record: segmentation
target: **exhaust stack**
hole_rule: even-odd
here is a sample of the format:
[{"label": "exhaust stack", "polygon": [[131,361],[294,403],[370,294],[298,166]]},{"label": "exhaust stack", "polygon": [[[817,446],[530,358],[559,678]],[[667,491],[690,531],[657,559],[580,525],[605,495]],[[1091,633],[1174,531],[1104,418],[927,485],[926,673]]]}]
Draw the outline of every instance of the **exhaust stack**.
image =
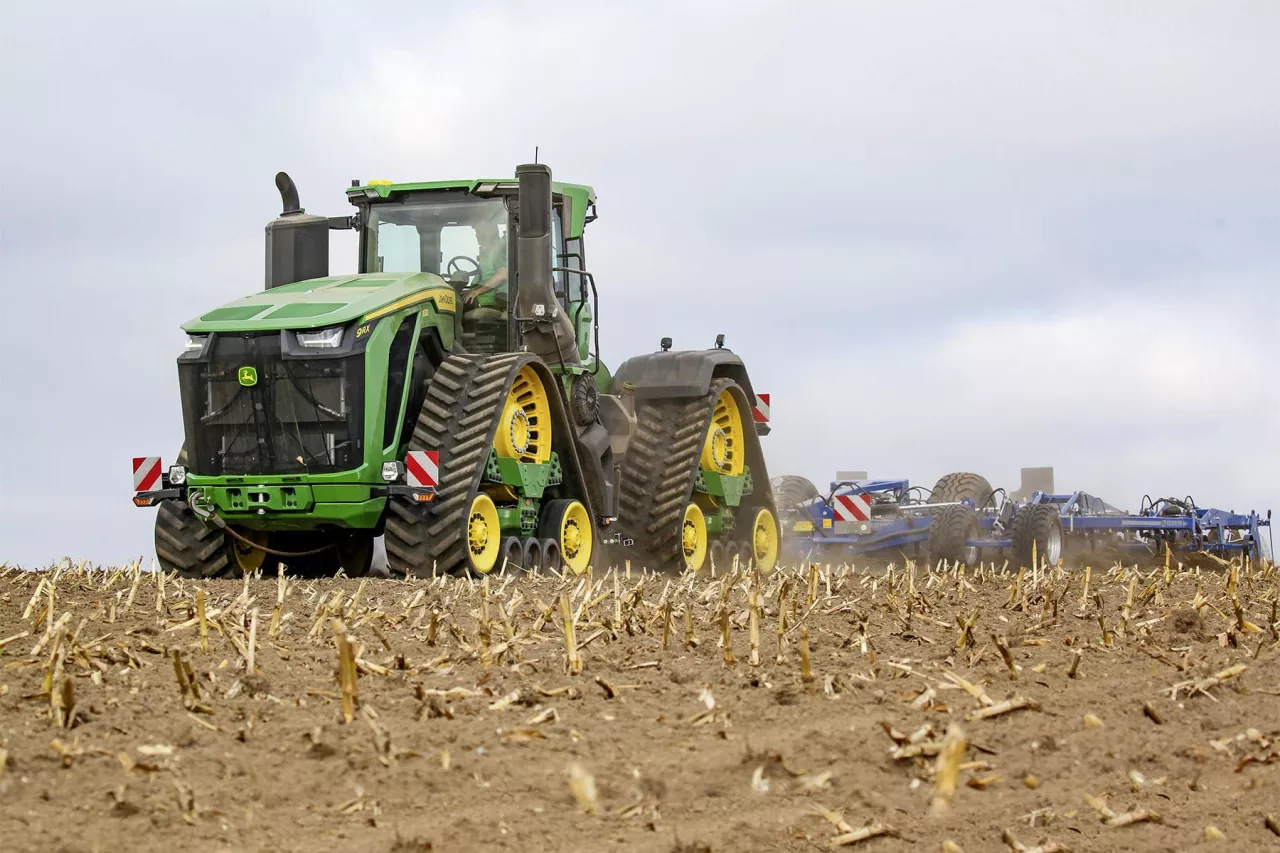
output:
[{"label": "exhaust stack", "polygon": [[301,207],[297,187],[287,173],[279,171],[274,180],[282,200],[282,213],[266,225],[266,289],[310,279],[327,277],[329,273],[329,237],[330,224],[328,218],[309,214]]},{"label": "exhaust stack", "polygon": [[576,365],[581,364],[573,325],[558,301],[554,291],[552,270],[555,260],[552,232],[552,192],[550,168],[542,164],[525,164],[517,167],[515,172],[519,185],[516,249],[515,315],[523,326],[525,343],[528,350],[548,361]]}]

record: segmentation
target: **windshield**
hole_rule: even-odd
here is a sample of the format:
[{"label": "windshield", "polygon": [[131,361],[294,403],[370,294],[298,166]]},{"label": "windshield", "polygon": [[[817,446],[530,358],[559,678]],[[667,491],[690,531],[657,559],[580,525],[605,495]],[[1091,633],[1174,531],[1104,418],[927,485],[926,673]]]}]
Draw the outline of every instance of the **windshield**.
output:
[{"label": "windshield", "polygon": [[365,227],[365,270],[371,272],[428,272],[463,280],[472,285],[495,284],[494,277],[506,270],[508,218],[502,199],[483,199],[463,193],[432,193],[433,199],[370,205]]}]

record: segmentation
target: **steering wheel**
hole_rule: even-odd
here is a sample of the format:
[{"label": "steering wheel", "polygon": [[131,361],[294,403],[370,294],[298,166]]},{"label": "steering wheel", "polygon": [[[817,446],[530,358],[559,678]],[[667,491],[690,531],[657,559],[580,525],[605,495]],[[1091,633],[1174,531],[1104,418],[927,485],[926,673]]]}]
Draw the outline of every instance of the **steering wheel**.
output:
[{"label": "steering wheel", "polygon": [[[480,273],[480,266],[477,260],[468,256],[461,255],[451,258],[446,267],[446,273],[450,278],[454,274],[456,266],[458,272],[462,272],[470,278],[477,277]],[[467,271],[462,268],[461,260],[472,266],[471,270]]]}]

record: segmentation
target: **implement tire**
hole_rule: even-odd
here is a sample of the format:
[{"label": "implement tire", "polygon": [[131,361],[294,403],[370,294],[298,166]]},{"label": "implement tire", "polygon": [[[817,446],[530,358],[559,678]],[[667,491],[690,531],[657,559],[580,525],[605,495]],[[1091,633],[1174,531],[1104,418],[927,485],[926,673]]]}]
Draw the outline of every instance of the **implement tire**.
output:
[{"label": "implement tire", "polygon": [[976,511],[966,505],[946,506],[934,516],[929,526],[929,560],[931,565],[936,565],[940,559],[952,564],[976,565],[979,559],[979,548],[965,545],[967,540],[981,536],[981,529]]},{"label": "implement tire", "polygon": [[780,512],[797,509],[805,502],[819,496],[818,490],[814,484],[806,478],[794,475],[784,475],[774,478],[771,483],[776,505]]},{"label": "implement tire", "polygon": [[177,500],[163,500],[157,510],[154,535],[156,555],[161,568],[166,572],[175,572],[184,578],[207,579],[234,577],[240,573],[227,536],[222,530],[205,524],[185,502]]},{"label": "implement tire", "polygon": [[973,501],[975,507],[980,508],[991,498],[993,490],[988,480],[979,474],[967,472],[948,473],[939,478],[931,492],[930,501],[936,503],[961,501],[967,498]]},{"label": "implement tire", "polygon": [[1018,511],[1012,522],[1012,546],[1015,565],[1020,568],[1031,568],[1033,564],[1033,543],[1035,550],[1035,561],[1046,561],[1053,568],[1063,556],[1065,540],[1058,506],[1049,504],[1026,506]]}]

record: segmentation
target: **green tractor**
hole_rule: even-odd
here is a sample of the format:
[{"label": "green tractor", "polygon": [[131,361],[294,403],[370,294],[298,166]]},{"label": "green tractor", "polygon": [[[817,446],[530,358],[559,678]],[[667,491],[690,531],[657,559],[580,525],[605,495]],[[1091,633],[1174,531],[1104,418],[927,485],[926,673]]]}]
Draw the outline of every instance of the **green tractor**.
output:
[{"label": "green tractor", "polygon": [[[230,576],[279,563],[300,574],[368,574],[379,536],[392,574],[485,573],[504,566],[563,568],[576,573],[629,560],[636,567],[698,570],[709,562],[775,567],[780,532],[759,436],[768,433],[743,362],[717,338],[713,349],[675,352],[665,337],[658,351],[630,358],[611,373],[599,358],[598,296],[585,262],[584,228],[596,218],[593,189],[554,181],[547,165],[518,166],[515,179],[352,184],[346,193],[355,215],[328,218],[306,213],[287,174],[276,175],[284,212],[266,226],[266,288],[186,322],[188,341],[177,363],[186,437],[176,463],[165,468],[158,457],[134,458],[134,504],[157,509],[154,546],[161,568],[198,579]],[[329,276],[329,231],[359,231],[358,275]]]}]

